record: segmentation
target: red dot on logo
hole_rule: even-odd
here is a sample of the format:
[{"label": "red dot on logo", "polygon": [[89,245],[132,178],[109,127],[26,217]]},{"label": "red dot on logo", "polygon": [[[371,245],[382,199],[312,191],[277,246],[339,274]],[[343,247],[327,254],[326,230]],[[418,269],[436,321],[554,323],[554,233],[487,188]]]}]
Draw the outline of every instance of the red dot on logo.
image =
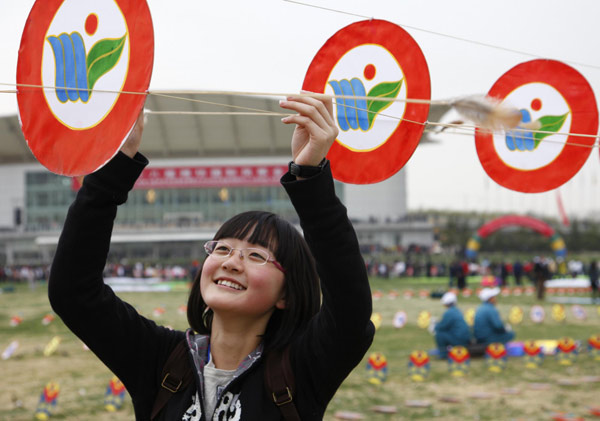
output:
[{"label": "red dot on logo", "polygon": [[542,102],[539,98],[535,98],[531,103],[531,109],[535,111],[539,111],[540,110],[542,106]]},{"label": "red dot on logo", "polygon": [[368,64],[364,69],[364,76],[367,80],[371,80],[375,77],[376,73],[376,69],[374,65],[372,64]]},{"label": "red dot on logo", "polygon": [[86,33],[90,36],[94,35],[98,27],[98,18],[96,14],[95,13],[91,13],[86,19],[85,24],[85,29]]}]

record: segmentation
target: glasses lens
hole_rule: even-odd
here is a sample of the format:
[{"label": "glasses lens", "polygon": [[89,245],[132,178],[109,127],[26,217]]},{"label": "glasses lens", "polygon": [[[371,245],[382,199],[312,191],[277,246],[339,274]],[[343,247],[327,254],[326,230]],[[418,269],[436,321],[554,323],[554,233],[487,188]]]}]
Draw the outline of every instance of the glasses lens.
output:
[{"label": "glasses lens", "polygon": [[269,260],[269,254],[265,250],[253,248],[248,248],[244,250],[245,254],[250,262],[257,264],[262,265],[266,264]]},{"label": "glasses lens", "polygon": [[217,257],[225,257],[231,254],[232,248],[228,244],[218,241],[210,241],[205,244],[205,249],[208,254]]}]

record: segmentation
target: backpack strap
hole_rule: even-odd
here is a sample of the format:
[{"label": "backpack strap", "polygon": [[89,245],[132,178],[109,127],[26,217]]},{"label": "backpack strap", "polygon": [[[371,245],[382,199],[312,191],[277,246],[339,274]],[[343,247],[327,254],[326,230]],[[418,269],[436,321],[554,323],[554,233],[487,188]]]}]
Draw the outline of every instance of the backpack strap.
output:
[{"label": "backpack strap", "polygon": [[154,420],[172,396],[179,391],[184,390],[191,381],[193,377],[192,371],[190,368],[187,341],[185,339],[179,342],[169,356],[162,370],[161,377],[161,384],[155,399],[150,419]]},{"label": "backpack strap", "polygon": [[268,393],[279,408],[285,421],[301,421],[294,403],[293,398],[295,391],[295,379],[290,362],[290,348],[288,345],[283,352],[275,351],[269,352],[266,359],[265,374],[265,385]]}]

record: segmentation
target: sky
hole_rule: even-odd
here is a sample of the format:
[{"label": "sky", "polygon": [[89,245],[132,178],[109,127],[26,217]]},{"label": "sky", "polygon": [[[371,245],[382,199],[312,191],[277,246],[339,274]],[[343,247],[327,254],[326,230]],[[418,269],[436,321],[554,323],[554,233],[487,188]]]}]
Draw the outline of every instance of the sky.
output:
[{"label": "sky", "polygon": [[[596,0],[505,0],[501,1],[459,0],[369,0],[315,0],[301,4],[283,0],[226,0],[214,1],[192,0],[148,0],[155,32],[155,59],[150,90],[185,89],[285,93],[299,91],[311,60],[328,38],[346,25],[369,18],[384,19],[403,27],[418,43],[427,61],[431,82],[431,99],[440,100],[475,94],[485,94],[499,77],[517,64],[538,58],[548,58],[562,61],[573,67],[587,79],[596,95],[600,95],[600,26],[596,23],[600,12],[600,3]],[[534,194],[514,192],[498,185],[486,174],[479,162],[472,136],[454,133],[450,130],[434,136],[436,143],[419,146],[407,164],[408,209],[413,211],[435,209],[526,213],[558,218],[556,191]],[[600,169],[599,152],[595,147],[579,174],[559,188],[567,215],[574,217],[599,217],[600,213]],[[0,83],[15,83],[16,65],[21,34],[34,0],[0,0],[0,52],[1,56]],[[14,94],[0,94],[0,115],[16,114],[17,106]]]}]

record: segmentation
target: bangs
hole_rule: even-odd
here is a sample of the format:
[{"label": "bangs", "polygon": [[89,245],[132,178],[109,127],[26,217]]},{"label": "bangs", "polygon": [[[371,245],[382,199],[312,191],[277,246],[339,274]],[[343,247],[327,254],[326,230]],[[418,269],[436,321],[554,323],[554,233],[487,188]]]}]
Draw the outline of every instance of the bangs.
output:
[{"label": "bangs", "polygon": [[214,236],[214,240],[219,240],[225,238],[231,238],[248,241],[250,243],[259,245],[273,251],[276,256],[278,255],[279,235],[278,225],[281,222],[276,215],[268,212],[260,211],[249,211],[236,215],[224,223]]}]

